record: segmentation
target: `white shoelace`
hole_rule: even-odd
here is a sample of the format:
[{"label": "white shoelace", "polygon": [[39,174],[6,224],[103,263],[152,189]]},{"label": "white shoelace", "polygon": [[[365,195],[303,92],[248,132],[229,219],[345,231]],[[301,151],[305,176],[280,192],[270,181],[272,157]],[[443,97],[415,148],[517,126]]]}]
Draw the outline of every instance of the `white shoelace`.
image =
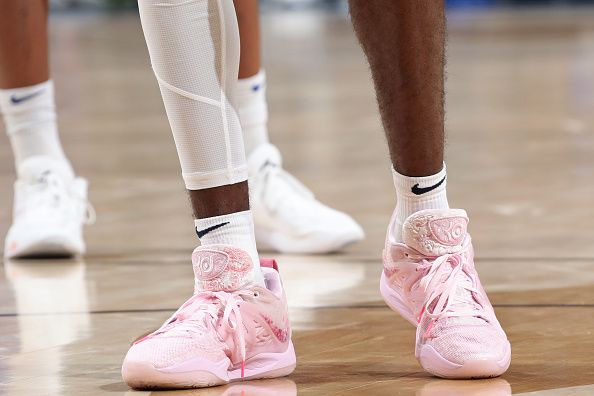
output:
[{"label": "white shoelace", "polygon": [[161,328],[149,336],[167,333],[173,336],[201,330],[214,330],[219,320],[220,307],[224,307],[223,315],[220,319],[228,331],[230,331],[234,339],[234,352],[238,352],[241,357],[241,376],[243,379],[245,372],[246,349],[245,336],[245,328],[239,304],[243,300],[243,296],[254,296],[255,292],[248,290],[240,290],[232,293],[204,291],[194,295],[184,303]]},{"label": "white shoelace", "polygon": [[29,193],[27,195],[29,200],[28,204],[37,207],[59,207],[63,202],[63,198],[65,194],[83,201],[84,206],[83,223],[87,225],[94,224],[96,220],[96,213],[94,208],[88,199],[78,196],[78,192],[71,185],[66,187],[63,182],[58,176],[51,172],[44,172],[35,181],[31,182],[28,186]]},{"label": "white shoelace", "polygon": [[[266,205],[270,210],[275,211],[277,206],[282,202],[282,194],[289,191],[296,195],[305,199],[313,199],[314,195],[307,187],[296,178],[282,168],[282,167],[275,164],[270,165],[266,164],[258,173],[257,178],[259,179],[256,184],[263,186],[261,192],[263,200],[265,198]],[[279,188],[278,187],[272,188],[271,187],[270,179],[274,179],[281,182],[285,189]]]}]

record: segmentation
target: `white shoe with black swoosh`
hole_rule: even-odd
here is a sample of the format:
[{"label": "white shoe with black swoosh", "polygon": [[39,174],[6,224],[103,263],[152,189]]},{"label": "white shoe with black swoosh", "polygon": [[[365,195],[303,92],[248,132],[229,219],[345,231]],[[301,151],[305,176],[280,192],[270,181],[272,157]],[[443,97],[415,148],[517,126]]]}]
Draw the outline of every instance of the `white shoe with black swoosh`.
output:
[{"label": "white shoe with black swoosh", "polygon": [[282,168],[281,156],[276,146],[264,144],[254,150],[248,158],[250,197],[251,208],[254,216],[255,232],[258,250],[272,250],[284,253],[309,254],[327,253],[337,251],[349,244],[362,240],[365,236],[362,228],[349,215],[331,208],[319,202],[305,186]]},{"label": "white shoe with black swoosh", "polygon": [[13,221],[5,240],[4,257],[9,258],[40,257],[60,257],[80,255],[86,252],[82,229],[84,225],[94,222],[94,212],[87,199],[87,181],[79,177],[70,179],[64,175],[58,162],[43,155],[24,160],[19,169],[20,178],[15,182]]}]

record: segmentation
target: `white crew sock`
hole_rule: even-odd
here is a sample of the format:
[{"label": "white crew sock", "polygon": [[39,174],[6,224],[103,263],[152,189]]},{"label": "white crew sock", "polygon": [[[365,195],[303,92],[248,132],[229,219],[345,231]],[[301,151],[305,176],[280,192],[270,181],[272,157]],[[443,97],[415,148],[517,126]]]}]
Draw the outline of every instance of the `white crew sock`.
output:
[{"label": "white crew sock", "polygon": [[396,190],[397,202],[389,227],[392,230],[387,234],[396,240],[390,241],[402,243],[402,227],[405,220],[412,214],[421,210],[430,209],[449,209],[447,198],[446,187],[447,180],[445,163],[443,169],[438,173],[434,175],[422,177],[410,177],[402,175],[392,169],[394,184]]},{"label": "white crew sock", "polygon": [[238,80],[236,94],[236,105],[242,129],[246,153],[248,157],[255,149],[261,145],[269,142],[267,126],[268,114],[266,96],[266,73],[262,70],[254,76]]},{"label": "white crew sock", "polygon": [[20,170],[22,163],[29,158],[41,156],[48,157],[54,164],[58,164],[55,170],[60,170],[63,177],[70,179],[75,177],[70,163],[65,156],[60,141],[57,128],[53,85],[52,80],[42,83],[25,87],[10,89],[0,89],[0,110],[3,116],[7,133],[9,137],[15,159],[15,165],[19,177],[23,176]]},{"label": "white crew sock", "polygon": [[264,285],[264,281],[262,273],[260,269],[260,263],[256,247],[253,218],[250,210],[201,219],[195,219],[195,227],[202,246],[221,244],[229,245],[240,248],[246,251],[251,257],[254,270],[254,280],[257,284]]}]

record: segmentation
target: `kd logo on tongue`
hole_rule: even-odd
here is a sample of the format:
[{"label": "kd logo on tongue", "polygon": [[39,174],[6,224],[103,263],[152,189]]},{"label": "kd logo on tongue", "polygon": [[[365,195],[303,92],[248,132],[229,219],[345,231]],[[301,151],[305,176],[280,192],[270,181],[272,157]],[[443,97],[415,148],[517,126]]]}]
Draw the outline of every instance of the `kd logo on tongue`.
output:
[{"label": "kd logo on tongue", "polygon": [[467,219],[460,217],[451,217],[447,218],[442,218],[430,221],[429,225],[432,232],[438,242],[444,245],[455,246],[462,242],[466,234]]},{"label": "kd logo on tongue", "polygon": [[204,281],[210,280],[215,278],[222,274],[227,268],[229,261],[229,257],[226,253],[218,251],[202,250],[195,253],[194,260],[194,268],[196,273],[196,277]]}]

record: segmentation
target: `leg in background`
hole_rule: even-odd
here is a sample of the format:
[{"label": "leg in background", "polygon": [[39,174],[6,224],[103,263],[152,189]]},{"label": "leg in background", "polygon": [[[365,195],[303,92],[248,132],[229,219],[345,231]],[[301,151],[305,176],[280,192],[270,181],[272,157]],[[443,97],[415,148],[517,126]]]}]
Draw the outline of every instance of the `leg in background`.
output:
[{"label": "leg in background", "polygon": [[269,143],[268,128],[268,113],[266,97],[266,76],[261,66],[259,7],[259,0],[234,0],[241,39],[241,51],[236,103],[243,132],[248,164],[251,206],[253,211],[257,242],[260,249],[266,249],[289,253],[325,253],[334,251],[363,238],[364,234],[360,226],[348,215],[333,209],[321,203],[298,181],[282,168],[282,156],[278,149]]},{"label": "leg in background", "polygon": [[261,51],[259,7],[259,0],[234,0],[234,5],[237,16],[240,38],[240,56],[239,71],[238,75],[240,80],[254,76],[260,72],[261,66]]},{"label": "leg in background", "polygon": [[266,99],[266,76],[261,64],[259,5],[259,0],[234,0],[234,6],[236,11],[240,36],[240,58],[237,88],[236,105],[243,132],[246,154],[248,158],[257,149],[269,143],[267,126],[268,118],[268,111]]},{"label": "leg in background", "polygon": [[48,9],[48,0],[31,0],[24,2],[17,1],[5,2],[0,6],[0,60],[0,89],[18,88],[42,83],[49,80],[47,23]]},{"label": "leg in background", "polygon": [[75,178],[71,165],[65,155],[60,142],[56,120],[53,86],[49,76],[47,18],[48,14],[48,0],[29,0],[25,1],[8,1],[0,3],[0,109],[13,151],[18,179],[15,185],[15,194],[13,223],[6,237],[4,255],[9,258],[32,256],[46,257],[51,256],[69,256],[83,253],[85,249],[82,233],[82,225],[88,220],[87,185],[85,179]]},{"label": "leg in background", "polygon": [[6,128],[12,145],[17,171],[22,174],[21,166],[25,159],[36,156],[44,156],[55,162],[56,166],[66,177],[71,178],[73,174],[70,165],[63,152],[58,135],[53,92],[53,85],[49,77],[47,20],[48,12],[48,0],[43,0],[1,2],[0,8],[0,110],[3,114]]}]

